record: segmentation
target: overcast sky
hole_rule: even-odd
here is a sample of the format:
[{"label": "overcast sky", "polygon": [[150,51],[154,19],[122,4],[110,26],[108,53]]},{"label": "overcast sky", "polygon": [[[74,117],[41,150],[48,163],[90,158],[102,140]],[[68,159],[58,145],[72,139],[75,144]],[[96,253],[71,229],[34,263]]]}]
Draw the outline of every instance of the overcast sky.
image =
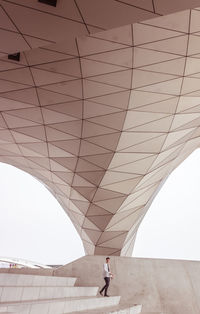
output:
[{"label": "overcast sky", "polygon": [[200,148],[191,154],[169,177],[154,200],[141,225],[138,233],[134,252],[134,256],[180,259],[200,260],[200,248],[199,244],[200,234]]},{"label": "overcast sky", "polygon": [[[83,247],[80,238],[68,217],[55,199],[43,185],[31,176],[7,164],[0,163],[0,256],[21,258],[47,264],[64,264],[84,255]],[[199,246],[200,232],[200,151],[199,148],[177,168],[168,179],[155,199],[140,227],[137,237],[134,252],[134,256],[141,257],[150,257],[183,259],[200,260],[200,250]]]}]

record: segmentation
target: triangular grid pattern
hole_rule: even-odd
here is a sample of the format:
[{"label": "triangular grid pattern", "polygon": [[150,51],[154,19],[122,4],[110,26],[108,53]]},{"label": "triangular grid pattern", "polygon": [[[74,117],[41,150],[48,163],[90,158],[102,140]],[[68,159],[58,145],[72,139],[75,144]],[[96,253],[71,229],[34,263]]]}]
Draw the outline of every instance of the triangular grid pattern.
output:
[{"label": "triangular grid pattern", "polygon": [[[103,27],[101,14],[95,24],[91,14],[94,9],[91,1],[69,1],[68,6],[61,1],[56,14],[52,10],[33,1],[11,1],[0,0],[3,28],[22,39],[16,39],[22,56],[19,62],[8,60],[6,56],[0,59],[0,161],[11,164],[35,176],[50,190],[70,217],[82,239],[87,254],[120,255],[131,256],[137,230],[152,201],[167,177],[200,143],[200,66],[199,62],[200,50],[200,9],[188,10],[97,33],[98,29]],[[70,41],[62,41],[53,43],[55,34],[45,33],[39,37],[19,20],[19,8],[34,20],[34,15],[41,16],[48,24],[52,17],[67,23],[78,24],[76,36],[86,34],[90,28],[96,34],[75,39],[73,33]],[[139,19],[149,18],[155,15],[159,6],[157,2],[147,1],[145,7],[139,9],[137,1],[115,1],[116,7],[143,12]],[[104,28],[110,28],[109,19],[105,15]],[[92,6],[89,14],[83,4]],[[65,16],[65,9],[69,8],[69,16]],[[108,8],[112,7],[112,1],[108,1]],[[117,26],[126,22],[121,20]],[[11,39],[7,38],[9,46]]]},{"label": "triangular grid pattern", "polygon": [[[76,46],[76,37],[91,34],[96,34],[97,38],[102,38],[123,45],[128,46],[132,46],[131,30],[125,38],[126,29],[120,28],[117,30],[113,30],[106,34],[102,31],[145,20],[189,8],[196,7],[196,0],[187,0],[183,2],[175,3],[168,1],[167,3],[157,0],[147,0],[143,1],[133,0],[106,0],[102,1],[96,0],[58,0],[56,7],[54,7],[41,3],[36,0],[0,0],[0,56],[21,51],[42,47],[32,56],[35,61],[39,59],[45,61],[50,61],[49,58],[62,59],[63,55],[68,54],[68,59],[72,55],[77,55]],[[186,25],[180,27],[175,26],[175,30],[169,27],[168,33],[177,31],[185,31]],[[51,47],[45,48],[47,45],[51,45]],[[163,21],[166,27],[167,22]]]}]

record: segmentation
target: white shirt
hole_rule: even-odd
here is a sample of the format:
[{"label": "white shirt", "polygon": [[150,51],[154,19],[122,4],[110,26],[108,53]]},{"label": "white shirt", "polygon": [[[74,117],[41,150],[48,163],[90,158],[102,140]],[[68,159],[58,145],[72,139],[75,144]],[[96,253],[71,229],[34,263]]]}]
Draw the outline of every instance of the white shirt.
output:
[{"label": "white shirt", "polygon": [[103,268],[103,278],[108,277],[110,277],[110,273],[111,274],[109,270],[110,266],[109,267],[108,269],[108,263],[104,263]]}]

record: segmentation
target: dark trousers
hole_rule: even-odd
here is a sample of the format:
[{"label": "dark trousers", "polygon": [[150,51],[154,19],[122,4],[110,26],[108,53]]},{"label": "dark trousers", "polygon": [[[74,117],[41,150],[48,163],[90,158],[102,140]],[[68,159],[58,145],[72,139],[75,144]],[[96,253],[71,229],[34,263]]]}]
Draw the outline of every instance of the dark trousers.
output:
[{"label": "dark trousers", "polygon": [[104,296],[107,295],[107,291],[110,283],[110,277],[105,277],[104,279],[106,284],[104,286],[101,290],[100,292],[102,293],[105,289]]}]

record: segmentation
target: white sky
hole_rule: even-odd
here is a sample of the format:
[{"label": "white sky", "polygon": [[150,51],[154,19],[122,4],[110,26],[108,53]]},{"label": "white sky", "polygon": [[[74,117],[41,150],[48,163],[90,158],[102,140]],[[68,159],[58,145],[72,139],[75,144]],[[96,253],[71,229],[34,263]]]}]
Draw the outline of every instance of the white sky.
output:
[{"label": "white sky", "polygon": [[84,255],[82,243],[78,234],[70,220],[53,195],[38,181],[28,174],[16,168],[6,164],[0,163],[0,252],[0,256],[9,257],[21,258],[46,264],[63,264]]},{"label": "white sky", "polygon": [[[64,264],[84,255],[83,247],[80,238],[68,217],[55,199],[43,185],[31,176],[7,164],[0,163],[0,256],[20,258],[26,259],[47,264]],[[177,168],[168,179],[155,199],[139,229],[134,251],[134,256],[141,257],[151,257],[185,259],[200,260],[200,251],[199,247],[200,229],[200,149],[198,149]]]},{"label": "white sky", "polygon": [[181,259],[200,260],[200,250],[199,246],[200,232],[200,149],[195,151],[180,165],[174,171],[169,177],[154,200],[141,225],[138,232],[134,252],[134,256],[141,257],[151,257],[162,258]]}]

